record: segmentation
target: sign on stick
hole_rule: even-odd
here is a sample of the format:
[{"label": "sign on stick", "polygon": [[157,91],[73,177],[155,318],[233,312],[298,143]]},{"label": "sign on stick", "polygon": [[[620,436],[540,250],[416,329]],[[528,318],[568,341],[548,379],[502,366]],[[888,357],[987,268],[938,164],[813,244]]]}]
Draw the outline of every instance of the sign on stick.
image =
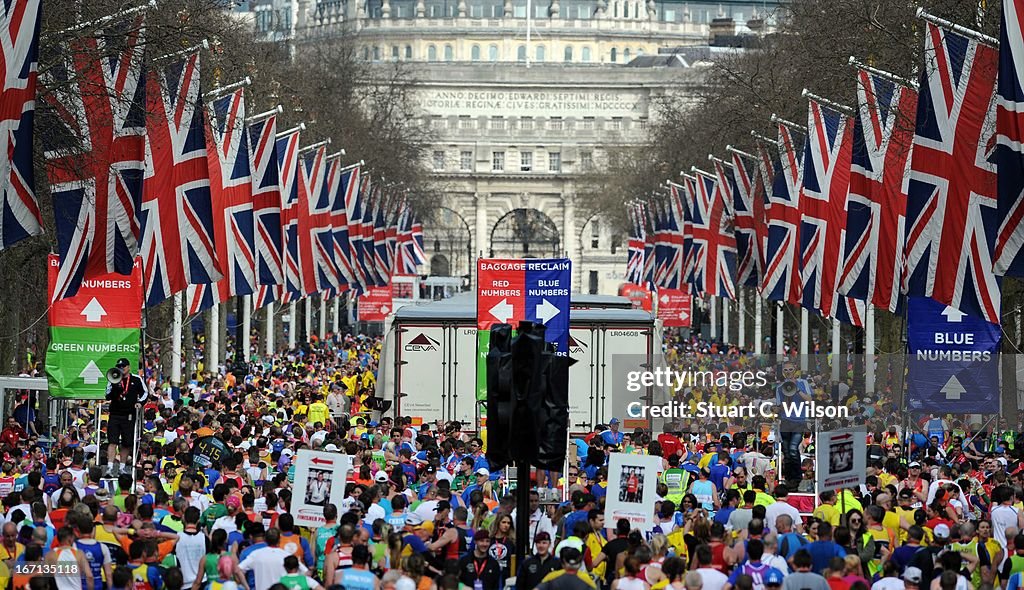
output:
[{"label": "sign on stick", "polygon": [[312,451],[304,449],[297,452],[295,465],[294,492],[292,498],[292,512],[297,526],[319,527],[325,524],[324,508],[328,503],[340,506],[345,496],[345,486],[347,474],[350,467],[350,458],[346,455],[336,453]]}]

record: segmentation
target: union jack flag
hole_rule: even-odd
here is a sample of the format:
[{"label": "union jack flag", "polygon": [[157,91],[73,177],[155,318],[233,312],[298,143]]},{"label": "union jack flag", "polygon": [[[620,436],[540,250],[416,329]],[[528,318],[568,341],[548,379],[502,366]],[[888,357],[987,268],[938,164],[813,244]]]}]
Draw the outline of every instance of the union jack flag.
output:
[{"label": "union jack flag", "polygon": [[388,220],[386,229],[387,257],[388,267],[393,274],[395,271],[395,262],[399,228],[398,223],[399,209],[401,208],[396,207],[392,214],[388,216]]},{"label": "union jack flag", "polygon": [[40,20],[40,0],[19,0],[4,3],[0,28],[4,41],[1,49],[5,68],[4,84],[0,93],[0,104],[5,105],[0,115],[0,152],[6,157],[0,157],[0,251],[24,239],[43,232],[40,212],[34,190],[34,176],[32,149]]},{"label": "union jack flag", "polygon": [[1024,118],[1024,46],[1024,7],[1020,1],[1004,0],[1001,27],[997,103],[997,120],[998,208],[1000,223],[999,231],[996,237],[994,262],[996,275],[1024,276],[1024,257],[1020,254],[1024,243],[1024,185]]},{"label": "union jack flag", "polygon": [[275,137],[277,132],[276,115],[272,115],[266,119],[248,125],[252,170],[253,218],[255,227],[256,277],[257,284],[268,285],[283,284],[282,252],[281,195],[278,172],[278,162]]},{"label": "union jack flag", "polygon": [[637,204],[631,204],[627,206],[627,214],[629,218],[632,230],[628,240],[627,247],[628,256],[627,261],[627,267],[625,275],[625,281],[638,284],[642,280],[642,276],[644,263],[643,257],[644,251],[644,241],[643,233],[637,213]]},{"label": "union jack flag", "polygon": [[299,208],[298,187],[300,130],[295,130],[276,139],[277,161],[281,194],[281,214],[284,290],[289,294],[289,298],[297,300],[302,297],[302,281],[300,261],[298,228]]},{"label": "union jack flag", "polygon": [[360,169],[359,165],[341,168],[340,161],[335,160],[336,168],[332,170],[332,178],[336,178],[336,182],[332,185],[335,191],[332,206],[332,225],[334,241],[334,259],[339,272],[339,284],[343,278],[350,288],[358,292],[362,291],[363,280],[357,271],[357,266],[353,259],[348,232],[349,228],[347,212],[345,205],[349,198],[349,194],[356,190],[359,180]]},{"label": "union jack flag", "polygon": [[767,221],[768,217],[768,196],[773,187],[775,171],[778,169],[771,153],[763,143],[757,142],[755,155],[756,159],[756,173],[752,199],[758,248],[760,271],[757,285],[758,289],[763,284],[767,266],[766,257],[768,233]]},{"label": "union jack flag", "polygon": [[380,187],[374,187],[367,177],[367,185],[366,199],[363,205],[363,216],[361,222],[362,245],[364,252],[363,260],[376,286],[382,286],[386,284],[386,278],[381,273],[381,266],[378,262],[375,244],[375,208],[378,204],[380,199]]},{"label": "union jack flag", "polygon": [[697,293],[701,295],[719,296],[735,300],[736,245],[732,221],[728,213],[726,197],[729,189],[722,189],[714,176],[698,171],[696,182],[696,196],[692,213],[692,248],[694,259],[694,286]]},{"label": "union jack flag", "polygon": [[214,218],[214,234],[217,252],[221,254],[224,277],[212,285],[198,284],[189,287],[189,311],[193,314],[225,301],[233,296],[247,295],[255,292],[255,237],[250,154],[245,119],[244,89],[240,88],[212,101],[208,107],[207,130],[208,161]]},{"label": "union jack flag", "polygon": [[54,204],[55,223],[61,261],[54,289],[54,300],[74,296],[83,279],[111,273],[131,275],[140,235],[139,213],[145,164],[145,139],[144,18],[141,14],[117,22],[96,36],[80,37],[72,41],[64,62],[51,69],[47,86],[58,89],[44,97],[48,113],[53,115],[53,132],[43,136],[47,172]]},{"label": "union jack flag", "polygon": [[[763,193],[763,185],[759,186],[760,178],[755,164],[753,171],[749,168],[746,159],[733,151],[731,159],[734,183],[733,200],[735,231],[737,247],[737,281],[740,286],[758,286],[763,273],[763,255],[758,231],[764,220]],[[755,204],[755,196],[761,200],[760,207]]]},{"label": "union jack flag", "polygon": [[1000,321],[1000,287],[993,271],[992,254],[998,225],[996,168],[991,157],[995,147],[995,86],[998,54],[996,49],[927,22],[925,38],[925,60],[917,109],[917,120],[909,178],[907,212],[905,293],[911,296],[928,296],[940,302],[995,323]]},{"label": "union jack flag", "polygon": [[697,177],[683,174],[685,191],[681,194],[683,209],[683,225],[682,229],[683,239],[683,285],[694,285],[694,274],[695,260],[693,248],[693,215],[697,193]]},{"label": "union jack flag", "polygon": [[904,220],[906,212],[906,182],[913,139],[912,123],[917,101],[916,91],[865,71],[858,73],[858,107],[855,119],[850,185],[847,207],[844,261],[839,281],[839,293],[870,303],[875,306],[896,313],[899,300],[903,266]]},{"label": "union jack flag", "polygon": [[338,275],[333,258],[334,254],[334,236],[332,222],[333,194],[328,182],[327,173],[326,147],[319,147],[309,152],[302,158],[299,181],[299,194],[300,204],[298,224],[300,257],[302,272],[304,294],[313,295],[326,289],[339,287]]},{"label": "union jack flag", "polygon": [[640,204],[640,218],[644,228],[644,263],[642,277],[642,283],[652,290],[656,288],[655,276],[656,266],[656,259],[655,254],[656,244],[653,231],[648,231],[648,227],[649,213],[647,208],[644,204]]},{"label": "union jack flag", "polygon": [[145,305],[151,307],[186,289],[189,284],[209,283],[222,278],[221,265],[215,250],[212,206],[200,82],[200,59],[198,52],[162,69],[147,70],[147,109],[150,114],[147,123],[146,179],[143,187],[141,215],[141,251],[144,268]]},{"label": "union jack flag", "polygon": [[[856,311],[863,308],[863,302],[839,302],[836,293],[838,270],[841,264],[846,219],[845,208],[849,188],[853,122],[851,118],[815,100],[810,100],[808,112],[808,132],[803,161],[803,183],[800,197],[801,225],[800,229],[802,302],[804,308],[860,326],[863,314]],[[854,310],[853,317],[848,317],[850,308]]]},{"label": "union jack flag", "polygon": [[650,216],[651,225],[653,230],[654,250],[654,284],[659,287],[665,286],[665,282],[669,255],[669,244],[666,238],[666,230],[665,215],[662,204],[659,201],[655,200],[649,204],[648,209]]},{"label": "union jack flag", "polygon": [[767,236],[765,242],[765,256],[766,262],[764,280],[761,289],[762,296],[770,300],[801,304],[800,263],[800,210],[799,205],[803,168],[800,157],[800,152],[796,146],[792,132],[787,125],[780,123],[778,129],[780,159],[766,203]]},{"label": "union jack flag", "polygon": [[371,273],[366,263],[362,234],[362,222],[364,203],[364,194],[369,188],[369,177],[361,174],[358,178],[354,178],[356,185],[346,196],[346,209],[349,223],[348,232],[355,272],[364,290],[376,284],[375,276]]},{"label": "union jack flag", "polygon": [[374,242],[375,263],[378,275],[383,278],[386,284],[390,278],[391,270],[388,254],[387,232],[388,228],[385,211],[386,205],[383,193],[379,191],[376,206],[376,212],[374,217],[373,234]]},{"label": "union jack flag", "polygon": [[679,289],[683,286],[684,245],[683,225],[685,217],[683,210],[683,198],[679,191],[684,188],[679,185],[669,182],[669,192],[666,210],[666,222],[665,239],[667,243],[668,257],[663,284],[668,289]]},{"label": "union jack flag", "polygon": [[424,247],[424,240],[423,225],[421,220],[417,216],[413,215],[412,236],[413,234],[413,252],[417,265],[427,264],[427,258]]}]

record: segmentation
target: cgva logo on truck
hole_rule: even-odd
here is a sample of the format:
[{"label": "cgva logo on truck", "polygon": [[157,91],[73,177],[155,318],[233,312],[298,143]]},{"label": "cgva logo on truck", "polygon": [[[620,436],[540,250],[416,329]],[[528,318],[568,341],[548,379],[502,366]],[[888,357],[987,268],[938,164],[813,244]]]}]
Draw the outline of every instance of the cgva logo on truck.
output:
[{"label": "cgva logo on truck", "polygon": [[417,352],[436,351],[440,343],[422,333],[411,340],[404,346],[404,350],[408,352]]}]

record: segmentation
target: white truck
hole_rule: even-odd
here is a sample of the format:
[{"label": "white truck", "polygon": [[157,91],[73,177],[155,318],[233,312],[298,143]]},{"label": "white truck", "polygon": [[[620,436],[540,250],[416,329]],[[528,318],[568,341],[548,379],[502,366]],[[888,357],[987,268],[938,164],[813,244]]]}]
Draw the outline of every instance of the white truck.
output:
[{"label": "white truck", "polygon": [[[394,414],[426,420],[460,421],[469,429],[480,426],[485,410],[482,400],[486,398],[485,363],[477,354],[476,302],[474,293],[468,293],[423,305],[409,305],[395,311],[387,323],[376,396],[394,402]],[[649,366],[653,355],[660,354],[661,337],[650,312],[632,309],[630,301],[624,297],[574,295],[571,302],[569,354],[576,362],[570,368],[569,387],[570,431],[584,431],[618,416],[626,427],[647,426],[646,421],[626,420],[626,404],[641,397],[645,393],[627,393],[623,388],[626,371]]]}]

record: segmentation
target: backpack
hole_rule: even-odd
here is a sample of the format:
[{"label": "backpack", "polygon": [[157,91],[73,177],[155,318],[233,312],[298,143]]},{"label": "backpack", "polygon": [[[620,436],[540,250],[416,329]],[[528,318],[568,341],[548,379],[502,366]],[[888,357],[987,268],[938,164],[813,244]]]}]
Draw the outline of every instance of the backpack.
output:
[{"label": "backpack", "polygon": [[[779,545],[779,551],[778,555],[782,556],[785,560],[789,558],[788,544],[789,540],[794,533],[786,533],[783,537]],[[809,542],[802,535],[796,534],[799,541],[797,549],[798,550]]]}]

